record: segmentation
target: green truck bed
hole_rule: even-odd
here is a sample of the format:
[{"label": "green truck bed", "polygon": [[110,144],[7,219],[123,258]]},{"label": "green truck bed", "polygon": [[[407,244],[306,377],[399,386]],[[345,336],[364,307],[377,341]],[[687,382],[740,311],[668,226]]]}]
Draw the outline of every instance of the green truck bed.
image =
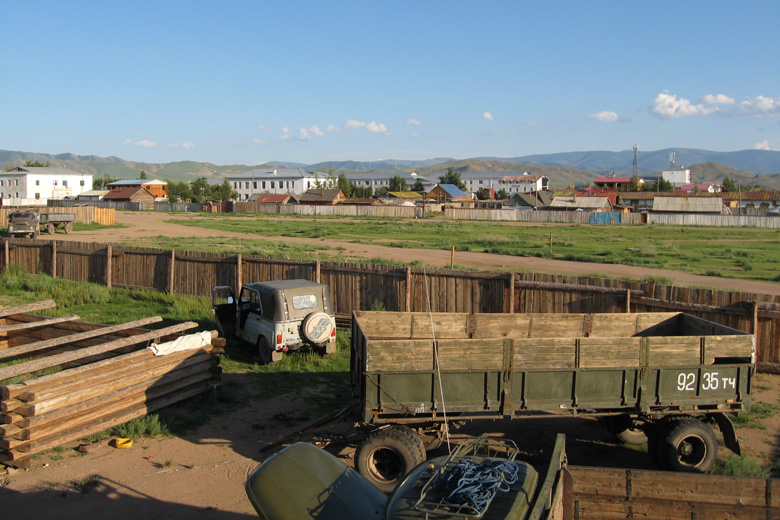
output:
[{"label": "green truck bed", "polygon": [[375,312],[358,311],[353,314],[351,372],[351,387],[360,402],[362,419],[367,424],[436,422],[444,419],[445,406],[448,418],[467,419],[589,414],[634,413],[650,414],[743,411],[749,407],[750,383],[754,368],[755,341],[752,335],[682,313],[582,314],[475,314]]}]

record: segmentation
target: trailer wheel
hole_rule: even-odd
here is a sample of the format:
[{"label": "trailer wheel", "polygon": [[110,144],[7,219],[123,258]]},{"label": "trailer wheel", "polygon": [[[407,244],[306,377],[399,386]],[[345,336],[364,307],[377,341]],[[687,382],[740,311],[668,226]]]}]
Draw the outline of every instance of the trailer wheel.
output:
[{"label": "trailer wheel", "polygon": [[73,228],[73,222],[67,222],[65,225],[65,226],[64,230],[66,234],[70,234]]},{"label": "trailer wheel", "polygon": [[390,493],[406,474],[419,464],[424,461],[424,457],[420,454],[419,446],[415,445],[406,434],[393,427],[375,431],[368,436],[358,448],[355,454],[355,463],[359,473],[378,489],[385,493]]},{"label": "trailer wheel", "polygon": [[665,437],[660,440],[658,456],[662,463],[666,468],[674,471],[704,473],[710,471],[717,457],[718,446],[716,437],[712,429],[697,419],[688,418],[677,422],[668,431]]},{"label": "trailer wheel", "polygon": [[608,431],[624,443],[637,445],[647,443],[648,437],[644,429],[644,422],[635,419],[628,415],[617,415],[615,416],[608,416],[604,418],[603,423]]},{"label": "trailer wheel", "polygon": [[53,223],[48,223],[47,226],[47,232],[49,235],[53,235],[55,232],[55,227]]},{"label": "trailer wheel", "polygon": [[665,470],[670,470],[670,468],[665,466],[665,462],[660,455],[664,441],[668,436],[670,431],[681,421],[693,420],[693,418],[686,416],[667,416],[655,422],[650,426],[648,436],[648,455],[652,463],[660,469]]},{"label": "trailer wheel", "polygon": [[407,438],[411,444],[417,448],[419,453],[420,462],[426,460],[427,456],[425,443],[421,437],[414,430],[407,426],[403,425],[393,425],[388,428],[396,431]]}]

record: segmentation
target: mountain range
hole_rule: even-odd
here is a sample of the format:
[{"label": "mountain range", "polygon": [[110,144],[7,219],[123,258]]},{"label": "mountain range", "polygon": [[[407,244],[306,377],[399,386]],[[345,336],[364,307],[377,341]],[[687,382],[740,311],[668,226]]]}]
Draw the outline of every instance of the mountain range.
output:
[{"label": "mountain range", "polygon": [[[462,173],[494,173],[527,172],[531,175],[546,175],[556,189],[573,184],[590,182],[596,178],[608,176],[631,177],[633,170],[633,150],[616,152],[604,151],[569,152],[549,154],[540,154],[511,158],[485,157],[461,160],[449,158],[435,158],[424,160],[389,160],[365,162],[353,161],[336,161],[308,164],[274,161],[264,165],[217,165],[205,162],[185,161],[166,163],[149,163],[125,160],[116,156],[106,157],[65,153],[56,155],[41,153],[0,150],[0,163],[6,168],[23,165],[27,161],[38,161],[91,174],[122,179],[136,178],[142,170],[151,176],[168,180],[189,181],[203,176],[211,181],[219,181],[228,176],[257,168],[280,167],[297,167],[337,173],[351,173],[375,171],[415,171],[421,175],[436,177],[450,169]],[[691,169],[693,182],[720,184],[726,176],[746,187],[759,185],[766,188],[780,189],[780,151],[748,150],[729,152],[717,152],[694,149],[675,148],[645,152],[639,151],[637,164],[639,176],[651,176],[670,166],[670,153],[675,153],[675,164]]]}]

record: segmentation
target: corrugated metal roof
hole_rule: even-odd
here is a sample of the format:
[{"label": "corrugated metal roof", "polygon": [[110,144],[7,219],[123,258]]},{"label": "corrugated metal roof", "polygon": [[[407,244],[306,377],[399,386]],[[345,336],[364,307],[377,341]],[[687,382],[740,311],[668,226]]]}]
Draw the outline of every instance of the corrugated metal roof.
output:
[{"label": "corrugated metal roof", "polygon": [[722,212],[723,206],[723,199],[719,197],[657,197],[653,199],[653,211],[664,212],[683,212],[706,213],[718,213]]},{"label": "corrugated metal roof", "polygon": [[457,198],[466,197],[470,197],[471,195],[459,189],[456,185],[452,184],[440,184],[439,186],[452,197]]},{"label": "corrugated metal roof", "polygon": [[331,189],[309,189],[302,195],[299,201],[302,202],[332,202],[337,198],[341,190],[337,188],[333,188]]},{"label": "corrugated metal roof", "polygon": [[233,175],[228,176],[228,180],[240,179],[245,180],[249,179],[262,180],[295,179],[301,179],[307,177],[312,177],[316,176],[323,179],[327,179],[327,174],[313,170],[307,170],[299,168],[275,168],[270,169],[255,169]]}]

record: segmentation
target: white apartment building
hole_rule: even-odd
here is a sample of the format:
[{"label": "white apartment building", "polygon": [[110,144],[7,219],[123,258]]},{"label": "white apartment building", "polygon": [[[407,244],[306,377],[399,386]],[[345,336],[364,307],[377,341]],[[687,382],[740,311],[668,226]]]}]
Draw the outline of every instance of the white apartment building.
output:
[{"label": "white apartment building", "polygon": [[58,167],[17,167],[10,171],[0,173],[0,197],[3,205],[19,205],[38,204],[45,205],[48,199],[62,199],[68,197],[75,197],[81,193],[92,189],[92,175]]}]

